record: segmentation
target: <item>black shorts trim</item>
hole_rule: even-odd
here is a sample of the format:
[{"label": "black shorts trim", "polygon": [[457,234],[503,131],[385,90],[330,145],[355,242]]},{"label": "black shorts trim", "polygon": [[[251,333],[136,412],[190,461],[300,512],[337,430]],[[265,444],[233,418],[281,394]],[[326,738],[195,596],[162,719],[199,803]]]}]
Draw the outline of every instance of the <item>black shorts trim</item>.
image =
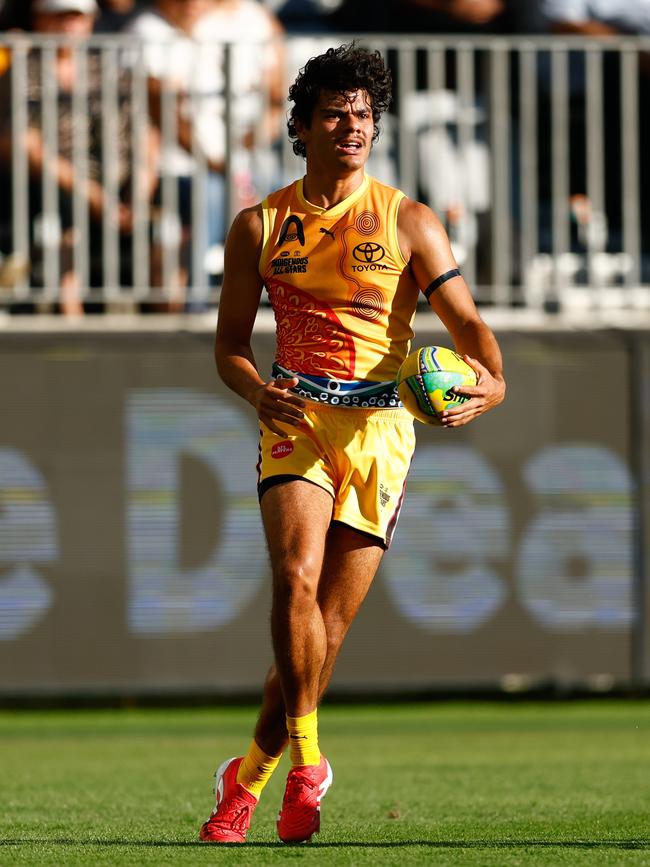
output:
[{"label": "black shorts trim", "polygon": [[[327,490],[313,481],[302,476],[294,474],[278,474],[266,478],[257,484],[258,497],[259,502],[268,490],[277,485],[293,481],[303,481],[318,487],[323,490]],[[326,492],[331,495],[330,491]]]},{"label": "black shorts trim", "polygon": [[389,546],[384,538],[375,534],[360,529],[345,521],[338,519],[333,519],[330,524],[336,524],[344,526],[367,538],[380,545],[385,550],[387,550]]}]

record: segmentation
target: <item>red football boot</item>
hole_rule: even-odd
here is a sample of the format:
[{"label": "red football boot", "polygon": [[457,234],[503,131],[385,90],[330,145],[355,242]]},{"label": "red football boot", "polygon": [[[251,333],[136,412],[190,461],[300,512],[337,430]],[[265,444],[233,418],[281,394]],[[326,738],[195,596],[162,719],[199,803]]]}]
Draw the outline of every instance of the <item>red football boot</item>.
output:
[{"label": "red football boot", "polygon": [[222,843],[244,843],[254,810],[259,800],[235,780],[243,757],[235,757],[224,762],[215,773],[215,787],[216,803],[209,818],[202,826],[199,833],[200,839],[205,842]]},{"label": "red football boot", "polygon": [[322,755],[319,766],[299,766],[292,768],[288,775],[282,807],[277,819],[277,829],[280,839],[286,843],[301,843],[309,840],[314,833],[318,833],[320,829],[320,802],[332,783],[333,777],[332,770],[326,758]]}]

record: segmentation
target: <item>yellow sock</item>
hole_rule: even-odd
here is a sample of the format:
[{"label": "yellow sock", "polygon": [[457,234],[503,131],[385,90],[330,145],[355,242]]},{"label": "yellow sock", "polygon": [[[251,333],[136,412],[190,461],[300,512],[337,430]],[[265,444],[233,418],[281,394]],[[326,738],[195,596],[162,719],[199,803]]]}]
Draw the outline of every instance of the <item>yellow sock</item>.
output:
[{"label": "yellow sock", "polygon": [[275,757],[266,754],[253,739],[247,753],[238,769],[236,781],[256,797],[259,798],[262,791],[280,761],[281,754]]},{"label": "yellow sock", "polygon": [[286,717],[287,730],[289,735],[290,751],[292,766],[309,765],[316,765],[320,763],[321,756],[318,744],[317,715],[317,709],[303,717]]}]

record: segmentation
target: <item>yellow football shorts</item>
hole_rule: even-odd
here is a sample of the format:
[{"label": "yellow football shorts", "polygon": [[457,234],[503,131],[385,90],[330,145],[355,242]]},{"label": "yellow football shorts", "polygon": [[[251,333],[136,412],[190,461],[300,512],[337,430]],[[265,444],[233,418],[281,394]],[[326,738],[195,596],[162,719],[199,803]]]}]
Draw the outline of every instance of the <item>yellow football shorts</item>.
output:
[{"label": "yellow football shorts", "polygon": [[258,471],[258,491],[260,499],[271,486],[295,479],[305,479],[328,491],[334,499],[332,519],[379,538],[385,548],[389,547],[401,507],[407,476],[415,445],[413,417],[404,409],[369,409],[342,407],[319,404],[307,404],[304,409],[304,418],[299,427],[285,426],[288,432],[286,437],[279,437],[261,423]]}]

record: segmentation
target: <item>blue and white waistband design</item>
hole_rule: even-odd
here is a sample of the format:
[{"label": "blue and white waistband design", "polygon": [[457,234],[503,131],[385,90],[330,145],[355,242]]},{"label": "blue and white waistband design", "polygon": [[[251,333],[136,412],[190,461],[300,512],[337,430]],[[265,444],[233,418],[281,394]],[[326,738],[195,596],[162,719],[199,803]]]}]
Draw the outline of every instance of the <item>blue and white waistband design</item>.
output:
[{"label": "blue and white waistband design", "polygon": [[275,362],[272,368],[272,376],[286,378],[297,377],[300,383],[290,391],[302,398],[323,404],[345,407],[399,409],[402,405],[397,393],[395,381],[378,382],[339,380],[331,378],[308,375],[287,370]]}]

